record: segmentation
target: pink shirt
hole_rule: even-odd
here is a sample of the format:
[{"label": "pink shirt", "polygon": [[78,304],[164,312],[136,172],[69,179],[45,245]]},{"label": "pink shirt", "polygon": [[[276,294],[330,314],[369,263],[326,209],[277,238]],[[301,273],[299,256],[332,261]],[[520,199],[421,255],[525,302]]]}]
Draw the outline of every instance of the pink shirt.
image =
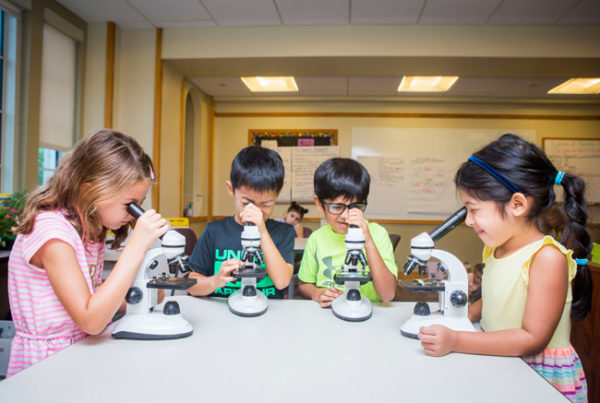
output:
[{"label": "pink shirt", "polygon": [[24,369],[83,338],[86,334],[75,324],[54,292],[45,270],[28,263],[37,251],[47,242],[53,239],[59,239],[71,245],[75,251],[78,262],[91,294],[102,284],[104,249],[104,243],[92,243],[85,248],[77,231],[65,218],[63,211],[40,212],[36,218],[33,231],[26,235],[18,235],[9,258],[8,269],[8,289],[11,312],[16,332],[12,344],[7,376],[10,376]]}]

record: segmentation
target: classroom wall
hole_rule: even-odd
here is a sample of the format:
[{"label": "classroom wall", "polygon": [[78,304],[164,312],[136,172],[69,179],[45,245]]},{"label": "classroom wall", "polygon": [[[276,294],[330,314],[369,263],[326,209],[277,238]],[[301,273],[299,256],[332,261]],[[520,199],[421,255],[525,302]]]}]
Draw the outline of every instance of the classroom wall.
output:
[{"label": "classroom wall", "polygon": [[[352,127],[429,128],[535,130],[539,145],[542,137],[575,137],[600,138],[600,120],[596,109],[580,105],[446,104],[364,102],[342,103],[296,102],[283,103],[271,102],[232,102],[215,103],[215,134],[214,187],[213,202],[215,216],[225,216],[233,213],[233,202],[225,190],[225,182],[228,178],[231,161],[239,150],[248,144],[248,129],[337,129],[341,157],[351,157]],[[446,248],[464,260],[475,262],[481,261],[482,244],[470,228],[463,226],[454,231],[452,235],[441,241],[439,247]],[[396,252],[396,259],[403,261],[408,253],[410,238],[421,232],[433,229],[433,225],[403,224],[386,224],[387,232],[400,234],[402,238]],[[498,118],[435,118],[426,116],[433,113],[456,114],[495,114]],[[305,114],[307,116],[252,116],[253,113],[266,113],[270,112]],[[283,216],[288,204],[275,206],[273,217]],[[405,113],[423,114],[423,117],[391,117],[384,114]],[[306,205],[310,210],[306,217],[321,218],[314,206]],[[522,119],[510,118],[506,115],[534,115],[538,118]],[[557,120],[556,116],[572,115],[574,120]],[[351,116],[359,113],[379,114],[372,117]],[[350,116],[322,116],[326,113],[348,114]],[[307,227],[318,228],[319,222],[308,222]],[[577,120],[583,116],[596,116],[595,119]],[[220,114],[230,114],[235,116],[220,116]]]},{"label": "classroom wall", "polygon": [[[135,138],[149,154],[152,154],[153,140],[153,115],[155,56],[155,30],[122,30],[116,27],[115,51],[113,116],[113,129],[121,131]],[[85,93],[83,130],[84,134],[89,134],[104,128],[104,114],[106,67],[106,23],[90,24],[87,31],[88,40],[87,59],[85,77],[86,92]]]},{"label": "classroom wall", "polygon": [[151,155],[153,147],[153,135],[155,55],[155,39],[156,35],[154,30],[124,30],[117,28],[116,33],[115,60],[115,75],[113,128],[134,137],[140,143],[147,153]]}]

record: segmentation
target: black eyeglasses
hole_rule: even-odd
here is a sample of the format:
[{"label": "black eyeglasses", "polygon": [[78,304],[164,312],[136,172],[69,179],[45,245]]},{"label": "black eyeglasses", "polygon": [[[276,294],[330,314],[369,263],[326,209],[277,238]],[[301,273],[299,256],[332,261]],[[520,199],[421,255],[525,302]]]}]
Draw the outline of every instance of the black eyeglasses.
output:
[{"label": "black eyeglasses", "polygon": [[357,202],[349,204],[339,203],[328,203],[321,199],[321,203],[325,205],[330,213],[334,215],[341,215],[347,208],[349,209],[356,208],[364,212],[367,206],[367,202]]}]

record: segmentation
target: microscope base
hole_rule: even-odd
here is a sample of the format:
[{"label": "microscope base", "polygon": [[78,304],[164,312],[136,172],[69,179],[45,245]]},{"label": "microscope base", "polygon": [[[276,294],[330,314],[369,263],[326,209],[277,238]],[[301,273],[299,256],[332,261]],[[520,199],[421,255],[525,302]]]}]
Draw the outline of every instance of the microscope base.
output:
[{"label": "microscope base", "polygon": [[228,304],[229,310],[233,313],[240,316],[249,317],[259,316],[266,312],[268,307],[267,297],[260,291],[256,290],[256,296],[244,296],[241,289],[228,296]]},{"label": "microscope base", "polygon": [[146,314],[126,314],[118,323],[112,334],[113,338],[122,339],[155,340],[173,339],[186,337],[191,335],[193,331],[193,327],[181,314],[171,315],[166,315],[161,312],[150,312]]},{"label": "microscope base", "polygon": [[436,324],[442,325],[456,331],[477,331],[473,325],[469,320],[468,317],[447,317],[438,312],[427,315],[423,316],[414,314],[401,326],[400,330],[402,335],[408,337],[416,339],[418,338],[419,329],[424,326],[430,326]]},{"label": "microscope base", "polygon": [[363,296],[362,295],[360,301],[350,301],[345,298],[346,294],[345,294],[333,300],[331,307],[333,314],[337,317],[343,320],[357,322],[366,320],[370,318],[373,310],[372,305],[368,299]]}]

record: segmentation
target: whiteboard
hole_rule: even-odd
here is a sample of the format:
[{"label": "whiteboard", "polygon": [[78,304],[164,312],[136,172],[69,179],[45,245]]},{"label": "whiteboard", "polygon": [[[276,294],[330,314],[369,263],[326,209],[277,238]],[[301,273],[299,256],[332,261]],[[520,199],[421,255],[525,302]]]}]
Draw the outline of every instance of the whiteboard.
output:
[{"label": "whiteboard", "polygon": [[473,153],[505,133],[514,133],[533,143],[537,136],[535,130],[487,129],[449,129],[437,128],[433,129],[411,128],[352,128],[352,156],[364,165],[371,176],[371,186],[367,209],[365,215],[369,218],[409,220],[442,220],[461,207],[454,185],[454,175],[461,164]]},{"label": "whiteboard", "polygon": [[[543,148],[549,158],[558,170],[579,176],[586,182],[586,201],[589,203],[600,203],[600,140],[586,139],[553,139],[545,138],[543,141]],[[562,200],[562,186],[555,186],[559,200]]]}]

